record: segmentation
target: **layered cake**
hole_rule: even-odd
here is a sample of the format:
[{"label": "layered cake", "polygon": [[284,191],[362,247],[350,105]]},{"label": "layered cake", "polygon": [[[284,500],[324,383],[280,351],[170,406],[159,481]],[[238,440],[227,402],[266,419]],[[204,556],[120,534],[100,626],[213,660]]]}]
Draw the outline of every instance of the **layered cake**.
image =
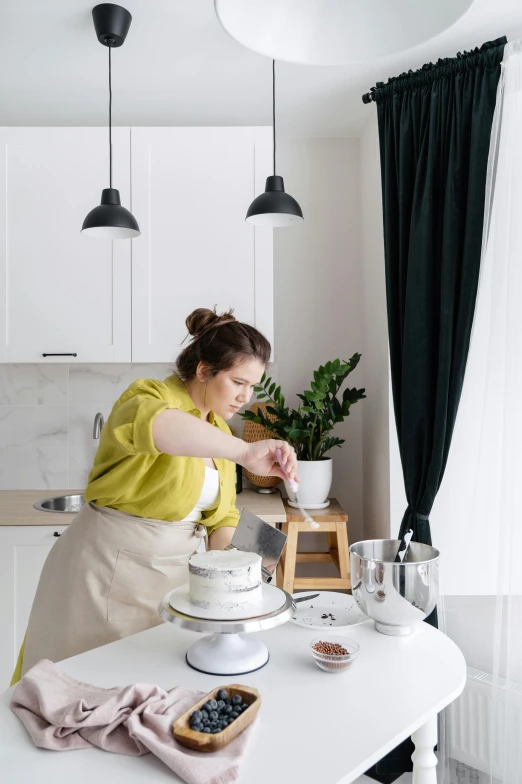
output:
[{"label": "layered cake", "polygon": [[224,551],[212,550],[207,552],[197,553],[189,558],[189,594],[191,603],[205,609],[226,612],[233,611],[247,605],[261,605],[263,599],[261,569],[262,558],[254,553],[247,553],[236,550]]}]

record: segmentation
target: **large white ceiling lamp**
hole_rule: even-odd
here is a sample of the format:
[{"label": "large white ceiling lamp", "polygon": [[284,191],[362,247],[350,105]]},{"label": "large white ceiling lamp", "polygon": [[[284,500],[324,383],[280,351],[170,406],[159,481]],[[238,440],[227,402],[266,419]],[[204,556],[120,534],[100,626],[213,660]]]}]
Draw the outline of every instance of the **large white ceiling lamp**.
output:
[{"label": "large white ceiling lamp", "polygon": [[276,60],[315,65],[337,65],[374,60],[411,48],[432,38],[450,27],[468,10],[474,0],[214,0],[216,14],[223,28],[237,41],[249,49]]}]

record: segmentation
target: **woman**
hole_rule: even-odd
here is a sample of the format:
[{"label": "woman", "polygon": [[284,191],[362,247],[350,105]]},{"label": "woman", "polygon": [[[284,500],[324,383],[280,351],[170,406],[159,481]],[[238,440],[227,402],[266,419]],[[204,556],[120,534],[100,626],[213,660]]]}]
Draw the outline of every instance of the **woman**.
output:
[{"label": "woman", "polygon": [[224,549],[230,542],[240,515],[235,506],[235,462],[256,474],[283,476],[277,462],[276,449],[281,448],[289,476],[296,478],[296,455],[286,442],[269,440],[248,444],[232,436],[225,421],[249,401],[254,386],[259,383],[270,356],[270,345],[264,336],[249,325],[238,322],[229,312],[220,316],[208,309],[197,309],[185,321],[192,340],[177,358],[176,373],[163,381],[141,379],[133,383],[116,402],[104,428],[84,495],[87,502],[51,551],[44,566],[31,613],[25,641],[13,682],[42,658],[59,661],[159,624],[158,603],[166,592],[187,582],[187,561],[207,534],[209,549]]}]

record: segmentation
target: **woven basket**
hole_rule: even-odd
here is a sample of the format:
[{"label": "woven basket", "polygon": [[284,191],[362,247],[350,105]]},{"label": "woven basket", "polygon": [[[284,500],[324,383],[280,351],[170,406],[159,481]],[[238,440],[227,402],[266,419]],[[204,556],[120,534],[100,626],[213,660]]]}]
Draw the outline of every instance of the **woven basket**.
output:
[{"label": "woven basket", "polygon": [[[244,427],[243,436],[243,440],[248,443],[252,443],[267,439],[271,439],[274,437],[266,428],[259,424],[250,421],[246,421]],[[251,483],[258,487],[270,488],[278,485],[282,482],[281,478],[272,476],[258,476],[244,469],[244,473]],[[256,402],[248,409],[256,414],[259,409],[270,421],[274,421],[276,417],[266,413],[266,408],[267,404],[262,402]]]}]

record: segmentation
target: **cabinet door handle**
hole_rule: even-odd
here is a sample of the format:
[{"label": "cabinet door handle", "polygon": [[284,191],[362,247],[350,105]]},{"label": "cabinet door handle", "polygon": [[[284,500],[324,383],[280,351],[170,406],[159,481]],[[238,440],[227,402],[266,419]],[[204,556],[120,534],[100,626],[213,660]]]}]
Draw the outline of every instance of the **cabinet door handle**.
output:
[{"label": "cabinet door handle", "polygon": [[61,534],[55,531],[53,534],[54,537],[60,537],[61,535]]},{"label": "cabinet door handle", "polygon": [[78,353],[43,353],[42,355],[43,357],[54,356],[71,356],[76,357]]}]

